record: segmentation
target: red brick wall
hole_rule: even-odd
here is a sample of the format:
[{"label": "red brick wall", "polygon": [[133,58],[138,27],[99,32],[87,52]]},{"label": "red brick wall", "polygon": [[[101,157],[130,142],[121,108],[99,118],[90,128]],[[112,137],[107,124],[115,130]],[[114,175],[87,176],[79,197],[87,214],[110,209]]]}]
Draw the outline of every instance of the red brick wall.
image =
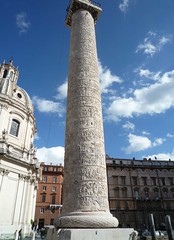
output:
[{"label": "red brick wall", "polygon": [[[32,220],[36,220],[38,225],[40,224],[42,226],[41,221],[44,221],[44,225],[50,225],[51,223],[51,219],[55,219],[59,216],[61,209],[56,205],[61,205],[62,203],[62,193],[63,173],[63,166],[49,165],[45,164],[41,164],[42,174],[42,178],[40,182],[39,182],[37,194],[36,204],[35,217],[36,218]],[[56,207],[53,213],[50,208],[50,205],[52,205]],[[54,204],[51,202],[53,194],[55,197],[55,202]],[[42,195],[44,195],[45,193],[45,198],[46,196],[44,203],[42,200]],[[47,181],[45,183],[44,181],[44,177],[47,177]],[[54,184],[53,179],[55,177],[56,177],[56,181]],[[41,212],[41,208],[45,210],[42,214]],[[43,190],[43,186],[45,186],[47,190]],[[53,187],[57,187],[55,191],[53,191]]]}]

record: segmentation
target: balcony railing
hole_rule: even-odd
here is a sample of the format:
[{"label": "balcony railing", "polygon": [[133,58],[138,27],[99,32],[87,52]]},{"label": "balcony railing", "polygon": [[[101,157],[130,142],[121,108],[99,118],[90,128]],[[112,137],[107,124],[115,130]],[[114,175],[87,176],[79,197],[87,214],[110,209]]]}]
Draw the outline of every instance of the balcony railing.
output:
[{"label": "balcony railing", "polygon": [[[87,1],[95,6],[99,7],[100,8],[101,8],[101,4],[98,3],[94,1],[91,0]],[[70,6],[72,1],[73,0],[70,0],[69,5]],[[67,9],[68,12],[69,8],[69,6]],[[82,0],[82,1],[87,3],[87,2]],[[79,0],[77,0],[77,1],[78,1]]]}]

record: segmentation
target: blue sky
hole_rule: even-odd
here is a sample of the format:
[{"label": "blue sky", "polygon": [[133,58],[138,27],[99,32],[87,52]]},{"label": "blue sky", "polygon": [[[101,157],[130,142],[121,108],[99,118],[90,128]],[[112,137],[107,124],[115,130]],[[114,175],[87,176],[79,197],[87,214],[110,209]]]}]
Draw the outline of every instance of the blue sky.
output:
[{"label": "blue sky", "polygon": [[[166,160],[174,158],[174,38],[174,0],[97,0],[101,3],[103,11],[96,25],[96,30],[100,77],[102,95],[106,153],[111,157],[122,158],[133,158],[140,159],[148,157]],[[16,1],[12,0],[1,1],[0,6],[1,11],[0,22],[1,35],[0,42],[0,59],[8,61],[13,58],[15,66],[19,67],[20,74],[18,84],[28,92],[34,104],[37,127],[38,132],[35,141],[38,157],[42,162],[63,163],[64,147],[67,79],[68,73],[68,62],[70,35],[70,29],[65,26],[66,9],[69,4],[69,0],[20,0]]]}]

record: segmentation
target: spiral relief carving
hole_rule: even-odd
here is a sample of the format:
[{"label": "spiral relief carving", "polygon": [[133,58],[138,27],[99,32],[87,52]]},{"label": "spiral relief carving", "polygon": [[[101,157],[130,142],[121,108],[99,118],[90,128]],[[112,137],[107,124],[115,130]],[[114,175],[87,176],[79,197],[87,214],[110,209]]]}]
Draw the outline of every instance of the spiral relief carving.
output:
[{"label": "spiral relief carving", "polygon": [[77,227],[88,228],[105,228],[116,227],[118,223],[117,219],[113,217],[109,212],[108,195],[105,158],[104,141],[102,114],[101,100],[99,80],[98,61],[97,56],[94,23],[93,17],[89,11],[82,9],[78,9],[72,14],[71,28],[71,40],[69,66],[68,88],[67,107],[66,130],[65,155],[64,180],[63,193],[63,206],[62,213],[56,224],[58,227],[65,228]]}]

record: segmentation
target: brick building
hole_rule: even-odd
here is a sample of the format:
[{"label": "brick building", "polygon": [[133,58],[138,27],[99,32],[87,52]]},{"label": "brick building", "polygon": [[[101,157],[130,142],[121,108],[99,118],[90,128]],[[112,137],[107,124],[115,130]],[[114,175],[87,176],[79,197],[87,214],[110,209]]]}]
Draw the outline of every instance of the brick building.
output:
[{"label": "brick building", "polygon": [[161,161],[148,159],[140,160],[136,160],[116,159],[107,157],[106,162],[107,160],[107,169],[109,188],[109,195],[110,209],[112,214],[117,217],[120,223],[120,227],[133,227],[137,229],[149,228],[148,219],[148,214],[153,212],[155,220],[156,229],[161,229],[164,225],[164,216],[169,214],[174,225],[174,161]]},{"label": "brick building", "polygon": [[40,228],[46,225],[53,225],[54,219],[56,219],[59,215],[61,210],[62,202],[62,192],[63,172],[63,166],[61,165],[51,165],[53,164],[48,165],[43,163],[41,163],[42,174],[42,178],[39,184],[37,195],[36,203],[35,220],[37,223],[39,228]]}]

